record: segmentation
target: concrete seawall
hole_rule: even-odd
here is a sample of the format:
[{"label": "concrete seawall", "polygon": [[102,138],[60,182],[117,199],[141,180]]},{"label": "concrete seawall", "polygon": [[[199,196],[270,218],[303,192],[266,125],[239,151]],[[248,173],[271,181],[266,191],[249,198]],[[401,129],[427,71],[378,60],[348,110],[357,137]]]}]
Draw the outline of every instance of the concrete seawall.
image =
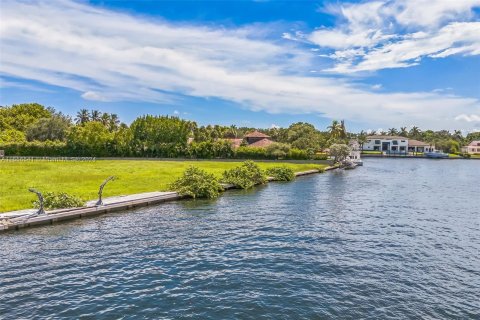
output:
[{"label": "concrete seawall", "polygon": [[[86,207],[54,210],[42,215],[35,215],[36,210],[33,209],[10,212],[0,214],[0,232],[2,232],[42,225],[47,225],[69,220],[78,219],[119,211],[140,207],[158,204],[163,202],[179,200],[185,198],[175,192],[148,192],[148,193],[111,197],[104,199],[104,205],[100,206],[95,206],[95,201],[88,201]],[[321,172],[320,170],[308,170],[310,171],[296,172],[295,176],[302,176],[314,174]],[[235,185],[222,184],[225,190],[235,189]],[[336,169],[336,167],[327,167],[325,171]],[[274,181],[271,177],[267,181]]]}]

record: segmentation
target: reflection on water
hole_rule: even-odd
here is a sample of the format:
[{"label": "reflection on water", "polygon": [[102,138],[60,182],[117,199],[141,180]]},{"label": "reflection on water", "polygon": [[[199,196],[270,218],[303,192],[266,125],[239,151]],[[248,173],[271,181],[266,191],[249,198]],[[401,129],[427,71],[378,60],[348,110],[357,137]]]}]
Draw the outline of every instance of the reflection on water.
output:
[{"label": "reflection on water", "polygon": [[214,319],[235,318],[386,318],[478,318],[480,283],[480,229],[478,188],[480,161],[449,161],[366,159],[365,167],[350,171],[339,171],[300,178],[294,183],[275,183],[248,191],[230,191],[217,200],[184,201],[0,235],[2,258],[0,266],[0,319],[40,318],[176,318]]}]

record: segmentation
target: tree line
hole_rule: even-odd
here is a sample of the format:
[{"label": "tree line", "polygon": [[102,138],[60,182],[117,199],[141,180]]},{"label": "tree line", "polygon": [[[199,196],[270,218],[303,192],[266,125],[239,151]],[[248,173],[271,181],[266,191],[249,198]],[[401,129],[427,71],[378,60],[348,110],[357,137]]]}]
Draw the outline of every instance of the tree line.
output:
[{"label": "tree line", "polygon": [[[7,155],[30,156],[85,156],[108,157],[176,157],[199,158],[294,159],[323,158],[322,151],[334,144],[346,144],[350,138],[358,138],[361,143],[368,135],[364,132],[357,134],[347,132],[344,122],[335,120],[323,131],[317,129],[311,124],[303,122],[294,123],[287,128],[278,128],[260,129],[249,127],[226,126],[216,125],[199,126],[196,122],[182,119],[178,117],[145,115],[138,117],[129,125],[122,122],[116,114],[84,109],[79,110],[74,118],[57,111],[53,108],[42,106],[38,102],[0,107],[0,149],[5,150]],[[458,130],[453,133],[446,131],[422,131],[416,127],[407,132],[405,127],[396,131],[393,128],[384,134],[399,135],[444,145],[451,150],[458,151],[461,144],[467,144],[470,140],[480,139],[479,133],[473,133],[464,138]],[[274,143],[266,148],[253,148],[244,144],[235,150],[230,139],[240,139],[253,130],[257,130],[270,136]]]}]

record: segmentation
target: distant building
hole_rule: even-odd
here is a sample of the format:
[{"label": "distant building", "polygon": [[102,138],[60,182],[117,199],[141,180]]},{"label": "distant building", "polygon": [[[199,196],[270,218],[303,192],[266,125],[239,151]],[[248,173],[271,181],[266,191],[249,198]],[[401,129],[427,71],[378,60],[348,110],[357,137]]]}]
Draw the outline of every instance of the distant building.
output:
[{"label": "distant building", "polygon": [[409,139],[408,142],[408,151],[410,152],[417,153],[432,152],[435,150],[435,146],[431,145],[431,144],[416,140],[412,139]]},{"label": "distant building", "polygon": [[389,153],[405,153],[411,152],[416,153],[431,152],[435,150],[435,146],[428,143],[400,136],[378,135],[367,136],[367,140],[363,147],[363,151],[379,151]]},{"label": "distant building", "polygon": [[275,142],[269,139],[271,137],[258,131],[253,131],[253,132],[246,134],[243,139],[228,139],[232,144],[233,148],[238,148],[244,141],[247,146],[252,147],[259,147],[264,148],[268,146],[273,143]]},{"label": "distant building", "polygon": [[351,151],[349,156],[350,160],[360,160],[361,158],[361,150],[360,145],[357,140],[352,139],[349,143],[349,147],[351,148]]},{"label": "distant building", "polygon": [[364,151],[376,151],[402,153],[406,153],[408,149],[408,138],[403,137],[399,136],[377,135],[367,136],[367,141],[364,143],[363,148]]},{"label": "distant building", "polygon": [[461,150],[464,153],[472,154],[476,154],[476,153],[480,154],[480,140],[476,140],[478,141],[473,141],[467,146],[462,147]]}]

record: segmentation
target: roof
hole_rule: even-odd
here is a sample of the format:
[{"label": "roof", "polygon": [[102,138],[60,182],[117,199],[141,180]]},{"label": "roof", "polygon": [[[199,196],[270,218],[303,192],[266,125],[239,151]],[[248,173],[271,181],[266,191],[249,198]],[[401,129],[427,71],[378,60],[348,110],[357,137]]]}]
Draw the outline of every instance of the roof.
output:
[{"label": "roof", "polygon": [[271,137],[267,135],[260,132],[256,130],[252,132],[245,135],[244,137],[247,138],[267,138]]},{"label": "roof", "polygon": [[242,143],[243,139],[239,138],[227,138],[229,139],[224,139],[230,142],[234,148],[236,148],[240,147],[241,143]]},{"label": "roof", "polygon": [[477,141],[473,141],[467,146],[480,146],[480,140],[475,140]]},{"label": "roof", "polygon": [[266,138],[260,140],[248,145],[250,147],[266,147],[273,143],[275,143],[271,140]]},{"label": "roof", "polygon": [[412,139],[411,138],[408,142],[408,145],[411,146],[428,146],[432,145],[432,144],[416,140]]},{"label": "roof", "polygon": [[408,140],[408,138],[401,136],[382,135],[370,135],[372,136],[367,136],[367,139],[378,139],[395,140]]}]

